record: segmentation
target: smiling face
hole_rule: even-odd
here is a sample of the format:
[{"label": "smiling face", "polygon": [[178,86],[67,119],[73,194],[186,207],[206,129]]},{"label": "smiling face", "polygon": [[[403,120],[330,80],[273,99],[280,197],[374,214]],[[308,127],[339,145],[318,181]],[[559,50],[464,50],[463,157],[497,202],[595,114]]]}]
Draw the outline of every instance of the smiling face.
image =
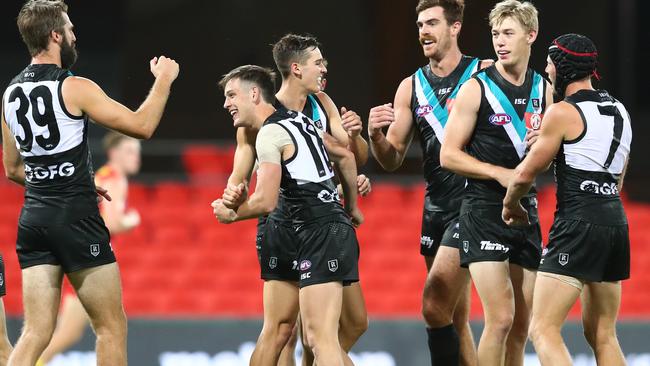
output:
[{"label": "smiling face", "polygon": [[512,17],[506,17],[499,23],[492,26],[492,38],[493,46],[499,62],[505,66],[510,66],[522,63],[527,63],[530,55],[530,48],[536,37],[537,32],[533,30],[527,32],[523,25],[516,19]]},{"label": "smiling face", "polygon": [[454,41],[453,36],[457,35],[460,28],[460,22],[449,25],[446,20],[443,7],[435,6],[420,12],[416,23],[418,27],[420,44],[422,45],[424,56],[431,59],[439,60],[443,58],[451,47]]},{"label": "smiling face", "polygon": [[323,57],[320,49],[316,47],[306,51],[301,62],[296,62],[292,64],[292,70],[294,74],[301,81],[301,85],[310,93],[319,93],[322,89],[322,81],[327,71]]},{"label": "smiling face", "polygon": [[225,101],[223,107],[226,109],[233,119],[233,126],[237,128],[240,127],[249,127],[253,125],[254,117],[254,111],[255,107],[252,90],[252,84],[248,82],[242,82],[239,78],[234,78],[227,82],[224,88]]}]

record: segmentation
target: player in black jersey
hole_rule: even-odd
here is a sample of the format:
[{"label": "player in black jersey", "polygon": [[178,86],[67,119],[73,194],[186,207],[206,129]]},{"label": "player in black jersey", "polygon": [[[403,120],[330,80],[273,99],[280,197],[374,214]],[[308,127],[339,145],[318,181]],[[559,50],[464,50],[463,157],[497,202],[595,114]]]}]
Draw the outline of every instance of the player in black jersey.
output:
[{"label": "player in black jersey", "polygon": [[[492,64],[492,60],[483,60],[463,55],[457,46],[464,8],[464,0],[421,0],[416,8],[419,39],[429,63],[402,81],[396,93],[394,105],[388,104],[371,108],[368,128],[373,154],[385,170],[394,171],[400,166],[416,131],[419,133],[423,155],[423,171],[427,185],[423,214],[420,252],[425,257],[428,273],[423,296],[423,313],[426,323],[432,362],[435,365],[476,365],[476,352],[469,324],[470,296],[469,275],[467,269],[461,268],[458,250],[458,216],[466,179],[440,167],[440,147],[444,137],[446,121],[459,88],[476,71]],[[381,129],[387,126],[388,130],[385,136]]]},{"label": "player in black jersey", "polygon": [[536,211],[536,198],[533,190],[527,196],[525,204],[530,213],[532,225],[522,228],[510,228],[501,221],[501,203],[513,170],[524,156],[527,146],[525,137],[528,129],[538,129],[546,105],[552,101],[552,91],[544,79],[528,67],[532,43],[536,40],[538,28],[537,10],[531,3],[507,0],[495,5],[489,16],[492,33],[492,41],[498,60],[495,65],[480,71],[461,87],[447,124],[445,137],[440,156],[441,166],[469,178],[460,213],[461,264],[468,267],[483,305],[485,320],[485,326],[478,348],[479,364],[494,365],[523,365],[524,349],[526,344],[535,275],[541,254],[541,236]]},{"label": "player in black jersey", "polygon": [[529,220],[519,201],[531,187],[536,175],[547,169],[554,159],[557,188],[557,211],[536,281],[533,302],[533,312],[530,335],[542,365],[572,365],[572,360],[559,332],[569,311],[580,295],[582,302],[584,333],[595,354],[598,365],[626,365],[616,334],[616,320],[621,298],[621,280],[629,278],[630,254],[627,219],[619,195],[629,156],[632,134],[629,115],[622,104],[603,90],[594,90],[590,77],[596,76],[597,52],[595,45],[585,35],[565,34],[555,39],[550,47],[546,70],[561,101],[549,108],[543,120],[540,136],[530,152],[516,170],[503,202],[503,219],[510,225],[526,225]]},{"label": "player in black jersey", "polygon": [[[235,210],[229,209],[219,200],[213,202],[214,212],[220,222],[228,223],[269,214],[274,210],[280,195],[285,202],[286,214],[293,229],[290,233],[298,244],[297,253],[299,264],[299,293],[295,287],[293,296],[299,296],[299,309],[304,323],[305,337],[319,364],[336,365],[351,364],[338,342],[338,327],[342,298],[342,285],[358,281],[358,248],[352,222],[360,223],[363,219],[356,205],[356,167],[353,154],[331,136],[317,128],[312,121],[301,113],[284,109],[276,110],[271,103],[273,99],[272,72],[256,66],[243,66],[228,73],[220,83],[224,88],[226,99],[225,106],[233,117],[235,126],[260,129],[256,140],[256,154],[260,164],[256,192]],[[345,195],[345,211],[339,202],[333,182],[334,172],[329,160],[330,156],[338,168]],[[288,288],[283,298],[264,296],[265,307],[274,301],[291,301],[291,294]],[[260,358],[259,364],[276,365],[280,352]],[[295,303],[293,316],[287,316],[286,321],[293,328],[298,309]]]},{"label": "player in black jersey", "polygon": [[17,252],[22,271],[25,326],[8,363],[15,366],[33,366],[49,342],[56,324],[63,274],[68,277],[90,317],[97,336],[97,362],[101,365],[126,365],[126,319],[122,304],[119,270],[110,245],[108,231],[99,215],[96,190],[87,140],[87,127],[89,118],[104,126],[138,138],[150,138],[158,125],[173,82],[180,70],[175,61],[162,56],[150,61],[151,71],[156,78],[150,94],[138,110],[134,112],[111,99],[93,81],[72,75],[68,70],[76,60],[75,37],[64,1],[31,0],[24,4],[18,16],[18,28],[32,58],[31,63],[13,79],[4,94],[2,108],[3,161],[7,177],[26,187],[24,205],[20,216],[17,237]]},{"label": "player in black jersey", "polygon": [[[274,46],[273,52],[277,67],[282,73],[282,87],[276,95],[274,106],[278,109],[295,108],[314,121],[315,126],[322,131],[330,133],[342,144],[346,144],[355,155],[357,163],[362,166],[367,159],[367,144],[359,134],[362,123],[356,112],[342,110],[342,118],[331,100],[322,90],[323,77],[327,71],[318,42],[314,37],[289,34],[281,38]],[[295,261],[297,243],[292,243],[290,221],[286,216],[282,196],[277,208],[267,217],[261,218],[258,225],[257,246],[262,278],[265,282],[265,295],[284,297],[282,293],[287,284],[279,281],[297,282],[299,273]],[[237,145],[233,170],[223,196],[226,206],[233,209],[239,206],[246,197],[246,182],[253,168],[255,157],[255,141],[258,131],[250,128],[240,128],[237,132]],[[368,327],[367,313],[359,282],[345,287],[339,333],[340,341],[344,351],[348,352]],[[287,326],[281,321],[292,308],[285,302],[276,302],[274,306],[265,307],[265,330],[258,340],[258,345],[281,345],[286,343],[280,340],[288,333],[281,330]],[[293,363],[294,342],[289,342],[282,352],[280,365]],[[359,194],[366,195],[370,189],[370,180],[364,175],[358,175],[357,180]],[[313,358],[308,347],[304,347],[303,360],[305,364],[313,364]]]}]

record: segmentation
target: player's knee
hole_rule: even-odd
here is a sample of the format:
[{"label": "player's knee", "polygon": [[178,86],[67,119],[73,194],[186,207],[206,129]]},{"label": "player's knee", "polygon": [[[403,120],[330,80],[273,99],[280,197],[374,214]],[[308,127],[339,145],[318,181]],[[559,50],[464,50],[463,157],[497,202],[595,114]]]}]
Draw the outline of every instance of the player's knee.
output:
[{"label": "player's knee", "polygon": [[54,332],[54,326],[48,326],[47,324],[43,324],[42,326],[36,327],[30,325],[26,325],[23,330],[21,335],[21,339],[23,339],[30,343],[34,344],[41,348],[45,349],[49,343],[51,339]]},{"label": "player's knee", "polygon": [[615,330],[613,327],[594,327],[584,326],[584,334],[588,344],[590,345],[592,349],[597,350],[606,346],[612,345],[618,343]]},{"label": "player's knee", "polygon": [[530,322],[527,318],[525,319],[514,319],[511,326],[508,334],[512,341],[521,343],[525,343],[525,342],[529,335],[529,330]]},{"label": "player's knee", "polygon": [[500,339],[506,339],[510,333],[513,326],[514,321],[514,317],[512,313],[504,312],[496,316],[486,319],[485,331],[490,333]]},{"label": "player's knee", "polygon": [[112,316],[100,319],[92,319],[93,328],[97,336],[110,337],[126,338],[127,332],[127,319],[124,311],[119,311],[112,315]]},{"label": "player's knee", "polygon": [[368,318],[366,313],[362,315],[353,317],[347,320],[341,324],[341,330],[348,335],[353,338],[357,339],[367,331],[369,324]]}]

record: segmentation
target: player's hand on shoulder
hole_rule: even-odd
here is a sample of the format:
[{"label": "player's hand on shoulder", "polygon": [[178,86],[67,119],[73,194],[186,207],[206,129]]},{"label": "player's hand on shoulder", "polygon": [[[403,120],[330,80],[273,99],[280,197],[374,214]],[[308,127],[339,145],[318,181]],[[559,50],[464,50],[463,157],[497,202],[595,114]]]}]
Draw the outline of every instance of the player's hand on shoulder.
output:
[{"label": "player's hand on shoulder", "polygon": [[521,226],[526,226],[530,225],[528,214],[521,204],[522,203],[517,203],[517,205],[512,207],[508,207],[504,205],[502,212],[502,220],[509,226],[514,226],[512,227]]},{"label": "player's hand on shoulder", "polygon": [[383,134],[382,129],[390,125],[395,119],[394,111],[392,103],[387,103],[382,105],[371,108],[369,113],[368,124],[368,133],[370,138]]},{"label": "player's hand on shoulder", "polygon": [[340,113],[341,113],[342,126],[347,133],[351,137],[355,137],[359,136],[363,127],[362,122],[360,117],[355,111],[349,110],[345,107],[341,107]]},{"label": "player's hand on shoulder", "polygon": [[231,209],[235,209],[241,205],[247,198],[248,190],[247,184],[244,182],[236,186],[231,184],[228,184],[224,191],[222,198],[223,205]]},{"label": "player's hand on shoulder", "polygon": [[179,73],[179,66],[177,62],[173,59],[163,56],[155,57],[150,60],[150,68],[153,75],[157,78],[166,78],[169,82],[173,82],[177,77]]},{"label": "player's hand on shoulder", "polygon": [[220,223],[228,224],[234,222],[236,215],[235,211],[226,207],[221,199],[216,199],[218,200],[213,201],[211,205],[213,209],[213,213]]},{"label": "player's hand on shoulder", "polygon": [[361,174],[357,176],[357,181],[358,191],[359,195],[364,196],[368,195],[371,191],[371,184],[370,180],[366,175],[362,174]]}]

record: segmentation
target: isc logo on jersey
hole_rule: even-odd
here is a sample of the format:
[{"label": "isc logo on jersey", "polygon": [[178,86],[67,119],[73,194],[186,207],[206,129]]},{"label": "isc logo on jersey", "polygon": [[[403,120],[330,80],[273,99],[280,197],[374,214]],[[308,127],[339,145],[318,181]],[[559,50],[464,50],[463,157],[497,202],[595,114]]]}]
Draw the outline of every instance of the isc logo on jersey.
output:
[{"label": "isc logo on jersey", "polygon": [[491,115],[489,118],[489,122],[494,125],[499,126],[505,125],[511,122],[512,118],[507,114],[503,113],[498,113]]},{"label": "isc logo on jersey", "polygon": [[25,177],[28,182],[39,181],[49,179],[51,180],[58,176],[59,177],[68,177],[73,175],[75,171],[74,165],[69,162],[65,162],[59,165],[50,165],[46,167],[33,167],[28,164],[25,164]]}]

